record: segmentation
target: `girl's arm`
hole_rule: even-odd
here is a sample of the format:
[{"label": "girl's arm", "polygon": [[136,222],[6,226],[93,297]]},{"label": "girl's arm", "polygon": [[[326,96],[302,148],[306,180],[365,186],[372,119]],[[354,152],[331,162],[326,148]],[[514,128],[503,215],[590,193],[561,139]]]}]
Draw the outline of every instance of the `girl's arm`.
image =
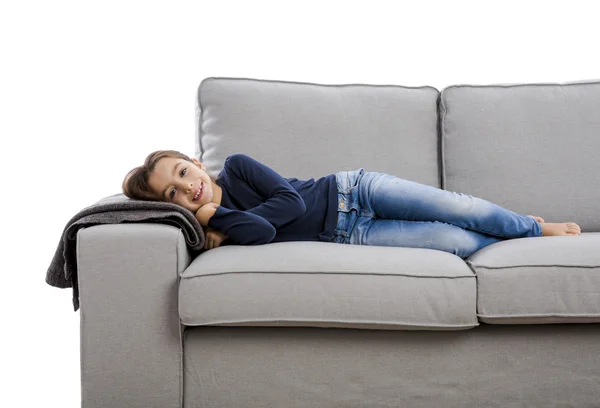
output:
[{"label": "girl's arm", "polygon": [[303,199],[287,180],[265,165],[244,154],[233,154],[227,157],[224,167],[225,174],[231,187],[235,189],[238,199],[248,202],[260,202],[259,205],[244,211],[231,209],[219,206],[208,221],[208,226],[218,230],[229,236],[234,244],[245,245],[254,245],[270,243],[275,237],[277,228],[294,220],[306,212],[306,206]]},{"label": "girl's arm", "polygon": [[259,245],[268,243],[272,241],[276,235],[276,231],[275,227],[262,217],[248,212],[230,209],[226,208],[222,206],[218,206],[214,215],[208,220],[208,226],[220,231],[231,239],[232,243],[236,245]]},{"label": "girl's arm", "polygon": [[275,228],[264,219],[256,215],[226,208],[213,203],[208,203],[199,208],[196,213],[196,217],[202,226],[214,229],[219,231],[230,238],[233,244],[242,245],[255,245],[264,244],[272,241],[275,236]]},{"label": "girl's arm", "polygon": [[269,167],[244,154],[235,154],[228,156],[226,162],[226,168],[229,174],[239,179],[252,188],[253,192],[261,197],[262,202],[258,205],[245,211],[254,214],[263,218],[276,228],[292,221],[306,212],[306,205],[299,193],[291,186],[287,180]]}]

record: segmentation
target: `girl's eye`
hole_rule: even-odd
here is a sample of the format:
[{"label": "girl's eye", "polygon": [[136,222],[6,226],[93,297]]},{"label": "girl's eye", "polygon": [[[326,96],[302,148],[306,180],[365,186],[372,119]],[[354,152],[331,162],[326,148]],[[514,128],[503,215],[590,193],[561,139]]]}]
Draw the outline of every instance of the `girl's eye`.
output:
[{"label": "girl's eye", "polygon": [[[176,189],[177,188],[173,188],[169,194],[169,198],[172,199],[173,197],[174,192]],[[186,172],[187,168],[183,168],[180,173],[183,178],[184,172]]]}]

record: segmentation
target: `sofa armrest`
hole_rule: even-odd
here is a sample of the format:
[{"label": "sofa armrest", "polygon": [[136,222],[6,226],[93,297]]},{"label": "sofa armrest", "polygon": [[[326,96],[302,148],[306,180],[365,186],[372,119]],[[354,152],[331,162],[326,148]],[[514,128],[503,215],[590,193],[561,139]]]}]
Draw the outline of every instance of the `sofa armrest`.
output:
[{"label": "sofa armrest", "polygon": [[183,331],[178,312],[178,297],[179,277],[191,262],[192,258],[180,229],[166,224],[140,223],[98,225],[80,229],[77,235],[77,256],[80,304],[81,358],[81,391],[83,408],[115,407],[166,408],[181,408],[183,393],[183,370],[182,339]]}]

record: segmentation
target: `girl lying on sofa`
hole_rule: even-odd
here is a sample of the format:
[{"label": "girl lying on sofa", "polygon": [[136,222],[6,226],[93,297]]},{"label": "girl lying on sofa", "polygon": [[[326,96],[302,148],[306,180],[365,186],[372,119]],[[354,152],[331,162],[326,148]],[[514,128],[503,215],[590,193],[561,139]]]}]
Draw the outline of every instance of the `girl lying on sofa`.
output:
[{"label": "girl lying on sofa", "polygon": [[485,246],[507,239],[546,236],[576,236],[582,232],[575,222],[547,223],[538,216],[522,215],[477,197],[449,191],[399,178],[385,173],[367,172],[362,168],[350,171],[341,171],[318,179],[300,180],[296,178],[285,178],[264,164],[244,154],[233,154],[227,157],[222,170],[217,177],[209,173],[200,161],[173,150],[160,150],[149,154],[142,165],[129,171],[122,184],[123,193],[132,199],[164,201],[180,205],[193,212],[206,232],[205,249],[212,249],[223,245],[254,245],[287,241],[320,241],[359,245],[391,246],[435,249],[452,253],[464,259]]}]

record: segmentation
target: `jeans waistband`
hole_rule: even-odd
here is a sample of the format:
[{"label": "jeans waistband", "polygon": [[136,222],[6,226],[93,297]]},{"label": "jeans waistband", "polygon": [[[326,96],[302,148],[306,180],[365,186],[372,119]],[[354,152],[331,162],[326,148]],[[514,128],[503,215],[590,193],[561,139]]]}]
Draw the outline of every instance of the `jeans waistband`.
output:
[{"label": "jeans waistband", "polygon": [[364,168],[360,168],[352,171],[344,171],[336,173],[336,179],[338,194],[338,215],[336,228],[334,234],[334,241],[346,243],[351,232],[358,218],[358,207],[359,203],[358,198],[359,191],[358,190],[360,181],[364,173]]}]

